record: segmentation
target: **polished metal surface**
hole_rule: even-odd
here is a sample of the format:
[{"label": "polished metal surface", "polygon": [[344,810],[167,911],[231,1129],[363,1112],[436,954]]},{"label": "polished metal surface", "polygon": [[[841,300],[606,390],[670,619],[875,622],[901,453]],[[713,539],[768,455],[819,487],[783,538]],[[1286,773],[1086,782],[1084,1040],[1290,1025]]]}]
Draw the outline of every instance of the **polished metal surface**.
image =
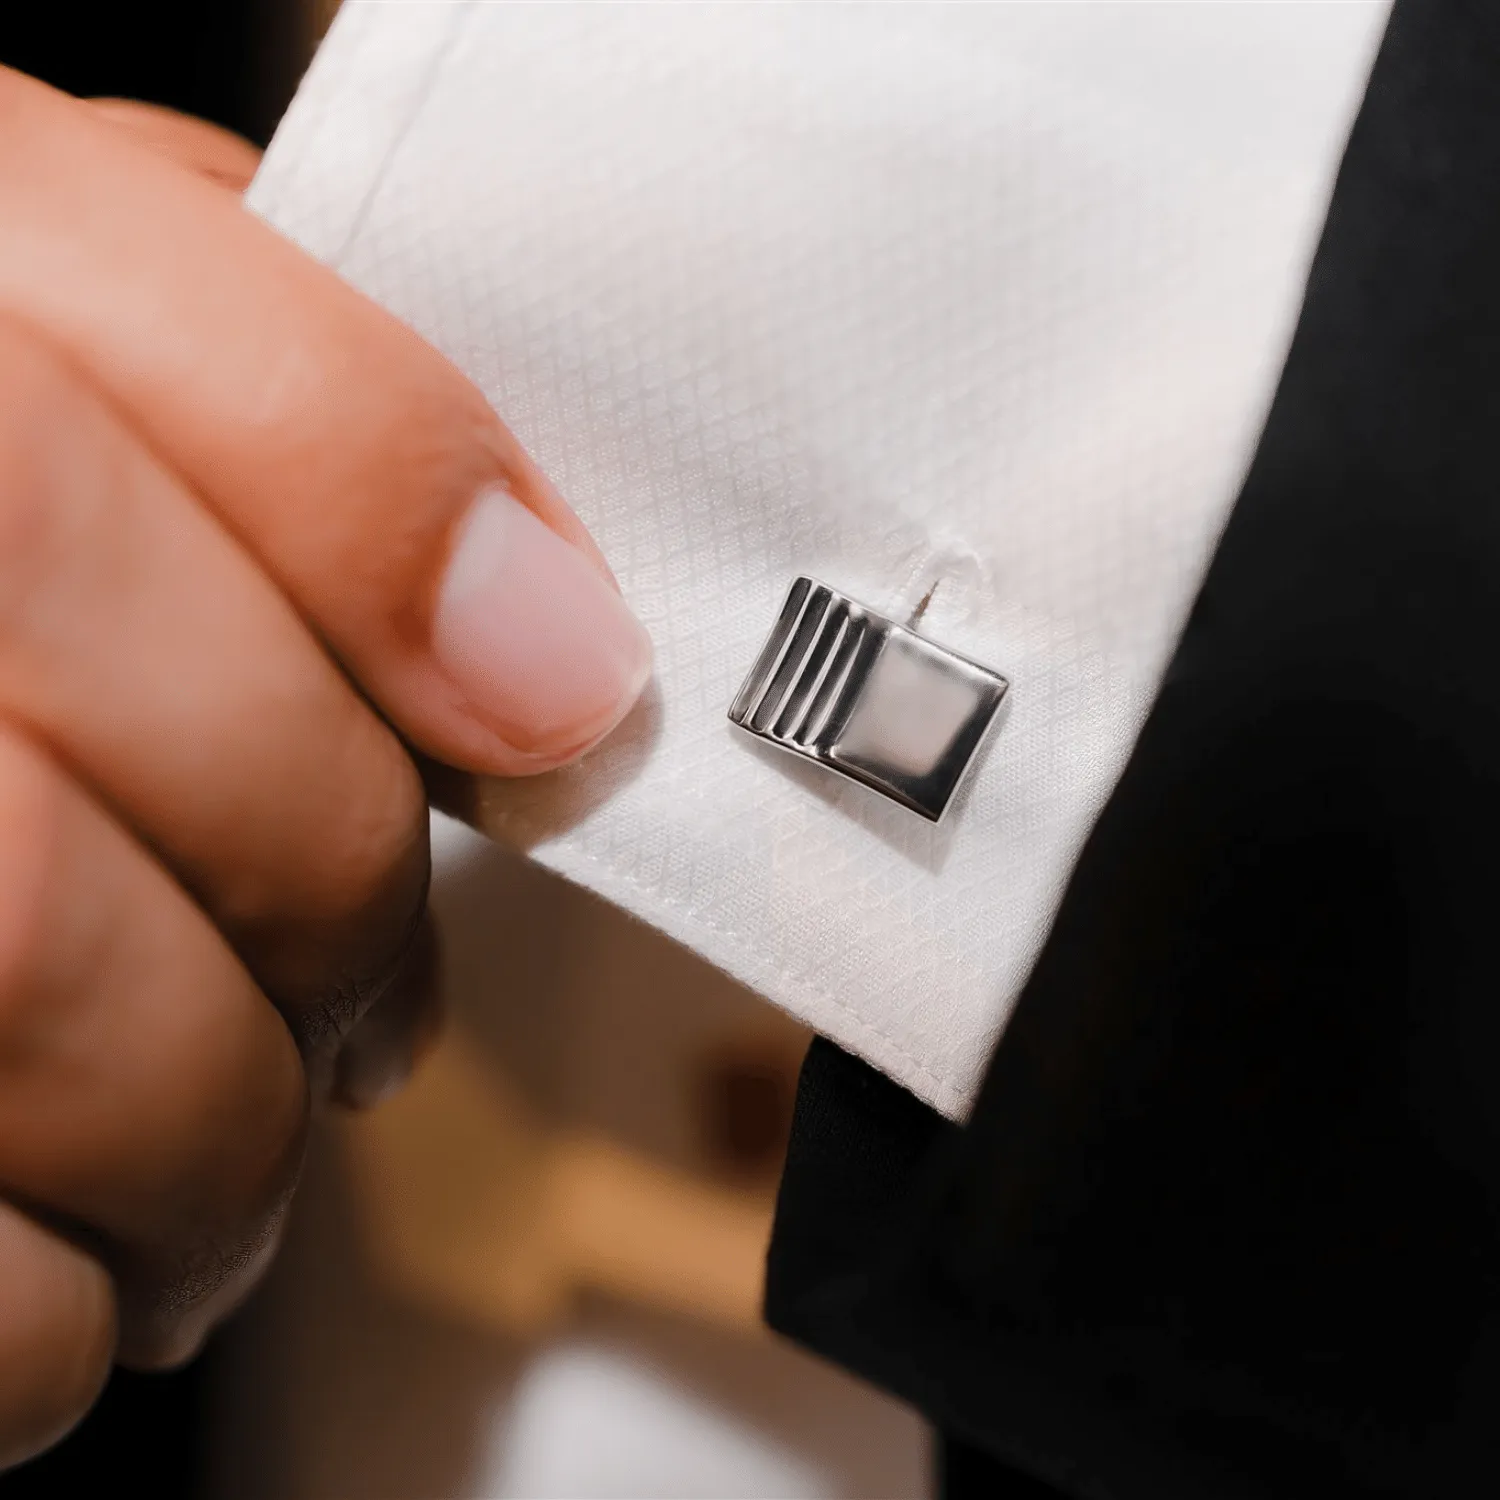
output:
[{"label": "polished metal surface", "polygon": [[941,819],[1007,692],[1008,680],[806,576],[794,580],[778,619],[728,712],[731,721],[755,736],[863,783],[931,821]]}]

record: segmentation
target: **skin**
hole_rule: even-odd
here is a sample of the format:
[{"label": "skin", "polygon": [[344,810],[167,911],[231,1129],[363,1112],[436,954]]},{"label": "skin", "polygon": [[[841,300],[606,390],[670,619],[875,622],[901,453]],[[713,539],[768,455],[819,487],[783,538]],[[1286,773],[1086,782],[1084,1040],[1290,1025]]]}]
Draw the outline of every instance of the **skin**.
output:
[{"label": "skin", "polygon": [[319,1097],[368,1102],[400,1081],[436,1023],[425,794],[412,749],[459,768],[505,775],[554,767],[584,748],[473,702],[434,659],[433,614],[454,538],[476,495],[498,485],[607,577],[594,543],[474,388],[429,346],[248,215],[237,200],[257,160],[248,145],[211,127],[122,101],[78,102],[0,69],[0,620],[0,1287],[0,1463],[14,1463],[53,1442],[88,1409],[115,1361],[148,1369],[184,1360],[265,1269],[296,1179],[310,1107]]}]

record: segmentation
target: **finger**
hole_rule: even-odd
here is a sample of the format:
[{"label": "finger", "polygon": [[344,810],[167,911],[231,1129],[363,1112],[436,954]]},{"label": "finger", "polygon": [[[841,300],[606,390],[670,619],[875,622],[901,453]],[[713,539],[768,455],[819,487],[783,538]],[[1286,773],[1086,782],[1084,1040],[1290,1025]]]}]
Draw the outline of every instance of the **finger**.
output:
[{"label": "finger", "polygon": [[356,1109],[370,1108],[400,1089],[439,1035],[442,1017],[437,937],[430,914],[425,917],[397,977],[353,1029],[339,1053],[331,1092],[334,1101]]},{"label": "finger", "polygon": [[24,726],[145,840],[226,935],[318,1067],[395,970],[424,906],[428,871],[426,798],[414,765],[392,732],[353,690],[272,582],[82,380],[35,336],[0,322],[0,713]]},{"label": "finger", "polygon": [[83,1251],[44,1229],[11,1206],[0,1201],[0,1284],[5,1290],[0,1315],[0,1470],[20,1462],[53,1444],[89,1409],[107,1378],[113,1357],[115,1325],[113,1293],[105,1270]]},{"label": "finger", "polygon": [[585,533],[470,383],[424,342],[203,182],[129,143],[80,105],[16,75],[0,75],[0,193],[8,224],[0,245],[0,306],[46,330],[127,413],[153,446],[264,563],[392,720],[424,751],[469,768],[513,775],[558,765],[601,737],[624,715],[649,675],[649,641],[612,586]]},{"label": "finger", "polygon": [[245,139],[217,125],[156,105],[122,99],[95,99],[86,101],[96,114],[136,143],[153,150],[184,167],[237,194],[245,192],[260,163],[260,152]]},{"label": "finger", "polygon": [[289,1032],[208,922],[162,870],[48,761],[15,733],[0,728],[0,1194],[86,1231],[116,1284],[120,1307],[119,1356],[129,1362],[151,1364],[182,1358],[257,1274],[299,1167],[307,1106],[305,1077]]}]

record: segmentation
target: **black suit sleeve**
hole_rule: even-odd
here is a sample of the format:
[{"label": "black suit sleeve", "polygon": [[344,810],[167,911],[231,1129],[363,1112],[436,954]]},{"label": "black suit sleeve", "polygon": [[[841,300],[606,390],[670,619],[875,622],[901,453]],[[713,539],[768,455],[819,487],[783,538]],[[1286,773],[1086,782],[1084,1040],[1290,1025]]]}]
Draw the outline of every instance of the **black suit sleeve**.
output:
[{"label": "black suit sleeve", "polygon": [[1130,1499],[1500,1495],[1500,232],[1500,8],[1473,0],[1398,0],[1343,164],[1286,367],[1252,468],[1132,760],[1092,835],[967,1126],[952,1128],[827,1045],[811,1054],[770,1263],[768,1317],[780,1328],[913,1400],[959,1440],[1074,1495]]}]

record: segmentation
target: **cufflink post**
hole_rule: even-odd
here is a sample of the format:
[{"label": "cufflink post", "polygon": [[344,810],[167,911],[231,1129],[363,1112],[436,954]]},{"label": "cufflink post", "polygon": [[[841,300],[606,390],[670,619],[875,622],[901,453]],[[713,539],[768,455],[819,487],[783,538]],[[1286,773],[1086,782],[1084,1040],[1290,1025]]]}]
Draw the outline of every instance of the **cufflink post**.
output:
[{"label": "cufflink post", "polygon": [[940,586],[942,578],[934,580],[914,606],[905,623],[905,629],[916,631],[920,623]]}]

